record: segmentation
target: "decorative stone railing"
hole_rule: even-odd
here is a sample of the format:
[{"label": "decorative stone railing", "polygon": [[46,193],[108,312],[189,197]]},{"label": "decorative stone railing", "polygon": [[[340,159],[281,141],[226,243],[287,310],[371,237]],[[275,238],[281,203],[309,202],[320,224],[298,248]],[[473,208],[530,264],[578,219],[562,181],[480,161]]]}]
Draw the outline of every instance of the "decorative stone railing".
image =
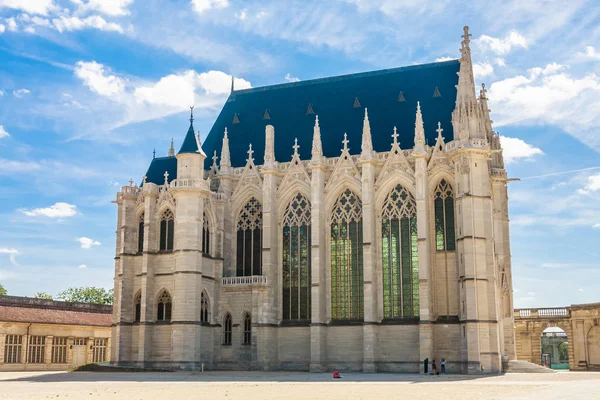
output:
[{"label": "decorative stone railing", "polygon": [[515,318],[555,318],[557,317],[562,318],[566,318],[570,317],[570,309],[563,307],[555,307],[557,308],[525,309],[516,309],[514,314]]},{"label": "decorative stone railing", "polygon": [[507,178],[506,170],[499,168],[492,168],[491,171],[491,176],[496,178],[505,179]]},{"label": "decorative stone railing", "polygon": [[212,200],[220,201],[224,201],[228,198],[227,197],[224,193],[212,192],[211,191],[211,196]]},{"label": "decorative stone railing", "polygon": [[486,139],[476,138],[474,138],[470,140],[472,147],[481,148],[487,147],[488,145],[488,143]]},{"label": "decorative stone railing", "polygon": [[199,188],[209,190],[209,181],[202,179],[174,179],[170,184],[170,188]]},{"label": "decorative stone railing", "polygon": [[222,278],[222,283],[221,281],[222,286],[238,286],[261,285],[267,285],[267,276],[253,275],[253,276],[237,277],[228,277]]}]

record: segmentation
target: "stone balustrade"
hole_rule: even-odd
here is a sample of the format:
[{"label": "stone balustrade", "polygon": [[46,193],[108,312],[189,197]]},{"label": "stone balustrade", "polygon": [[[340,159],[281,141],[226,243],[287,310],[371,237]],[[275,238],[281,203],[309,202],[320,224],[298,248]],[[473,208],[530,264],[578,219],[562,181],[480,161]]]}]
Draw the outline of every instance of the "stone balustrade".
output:
[{"label": "stone balustrade", "polygon": [[554,308],[544,308],[536,309],[538,308],[530,309],[515,309],[515,318],[551,318],[562,317],[566,318],[570,317],[570,309],[563,307],[558,307]]},{"label": "stone balustrade", "polygon": [[267,276],[253,275],[254,276],[236,277],[226,277],[222,278],[222,283],[221,281],[222,286],[238,286],[261,285],[267,285]]}]

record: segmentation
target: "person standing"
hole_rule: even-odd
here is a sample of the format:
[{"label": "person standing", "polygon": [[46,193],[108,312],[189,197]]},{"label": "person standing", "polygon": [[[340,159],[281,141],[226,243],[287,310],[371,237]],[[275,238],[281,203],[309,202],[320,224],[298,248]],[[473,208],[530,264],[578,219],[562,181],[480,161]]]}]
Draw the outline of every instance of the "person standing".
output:
[{"label": "person standing", "polygon": [[445,358],[442,358],[440,363],[441,367],[441,374],[446,374],[446,362]]},{"label": "person standing", "polygon": [[424,374],[427,374],[428,372],[428,360],[429,362],[428,358],[425,358],[423,364],[424,362]]},{"label": "person standing", "polygon": [[437,375],[437,367],[435,359],[432,362],[432,375]]}]

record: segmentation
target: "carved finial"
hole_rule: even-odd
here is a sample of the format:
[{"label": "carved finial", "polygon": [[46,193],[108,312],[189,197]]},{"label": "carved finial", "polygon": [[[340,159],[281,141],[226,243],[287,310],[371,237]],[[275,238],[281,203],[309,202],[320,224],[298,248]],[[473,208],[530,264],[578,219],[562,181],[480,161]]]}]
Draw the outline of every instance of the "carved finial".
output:
[{"label": "carved finial", "polygon": [[273,125],[267,125],[265,128],[265,143],[264,164],[267,165],[272,166],[275,161],[274,146],[274,133],[275,131]]},{"label": "carved finial", "polygon": [[249,146],[249,150],[247,151],[248,157],[247,162],[252,164],[254,162],[254,158],[252,156],[254,152],[252,149],[252,145],[250,142]]},{"label": "carved finial", "polygon": [[293,157],[299,156],[298,149],[301,147],[298,144],[298,140],[296,137],[294,143],[293,148],[294,150]]},{"label": "carved finial", "polygon": [[372,150],[373,150],[371,133],[370,124],[368,116],[368,111],[365,106],[365,112],[363,124],[362,140],[361,147],[362,153],[362,157],[368,158],[372,158]]},{"label": "carved finial", "polygon": [[323,153],[322,152],[321,136],[320,133],[319,118],[316,114],[313,134],[312,151],[312,161],[320,161]]},{"label": "carved finial", "polygon": [[156,151],[154,148],[153,150],[153,158],[154,160],[156,155]]},{"label": "carved finial", "polygon": [[213,161],[212,167],[213,166],[216,170],[217,164],[217,158],[218,160],[217,152],[218,151],[214,150],[212,159]]},{"label": "carved finial", "polygon": [[130,178],[129,182],[129,186],[132,187],[134,182],[133,179]]},{"label": "carved finial", "polygon": [[143,177],[143,185],[147,184],[146,183],[147,177],[145,174]]},{"label": "carved finial", "polygon": [[469,28],[468,26],[464,26],[463,29],[464,33],[461,37],[463,38],[462,44],[464,49],[465,48],[469,48],[470,38],[472,35],[473,34],[469,34]]},{"label": "carved finial", "polygon": [[167,171],[165,171],[164,176],[164,184],[165,186],[168,185],[168,177],[169,175]]},{"label": "carved finial", "polygon": [[457,87],[457,96],[456,103],[457,109],[460,104],[470,104],[476,101],[473,71],[470,48],[469,46],[471,34],[469,34],[469,26],[463,27],[464,33],[461,37],[463,38],[460,51],[461,51],[460,68],[458,74],[459,78]]},{"label": "carved finial", "polygon": [[480,99],[485,100],[487,100],[486,93],[487,95],[487,91],[485,87],[485,83],[482,83],[481,85],[482,87],[480,91]]},{"label": "carved finial", "polygon": [[438,129],[437,127],[436,131],[438,134],[438,138],[442,138],[442,134],[443,130],[441,127],[441,122],[438,121]]},{"label": "carved finial", "polygon": [[344,140],[342,141],[343,145],[343,147],[342,152],[346,152],[349,151],[348,145],[349,141],[347,139],[347,133],[344,133]]},{"label": "carved finial", "polygon": [[220,165],[221,169],[231,167],[230,156],[229,143],[227,127],[226,129],[225,127],[223,141],[222,140],[221,158]]},{"label": "carved finial", "polygon": [[190,120],[189,118],[190,124],[192,124],[194,119],[193,116],[193,112],[194,106],[190,106],[189,109],[190,107]]},{"label": "carved finial", "polygon": [[398,143],[397,139],[398,137],[397,128],[395,125],[393,129],[393,134],[391,135],[393,139],[393,145],[399,144]]},{"label": "carved finial", "polygon": [[170,147],[168,151],[168,156],[174,156],[174,144],[173,137],[171,140]]},{"label": "carved finial", "polygon": [[422,150],[425,143],[424,125],[420,106],[420,102],[417,102],[417,107],[415,123],[415,137],[414,141],[416,149]]}]

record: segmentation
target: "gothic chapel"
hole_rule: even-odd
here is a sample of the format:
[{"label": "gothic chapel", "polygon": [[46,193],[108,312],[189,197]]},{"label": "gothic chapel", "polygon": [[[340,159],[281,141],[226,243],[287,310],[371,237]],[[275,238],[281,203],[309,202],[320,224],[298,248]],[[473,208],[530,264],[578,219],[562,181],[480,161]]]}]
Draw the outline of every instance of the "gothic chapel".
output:
[{"label": "gothic chapel", "polygon": [[232,91],[202,146],[193,129],[193,118],[177,155],[172,144],[167,157],[154,157],[140,186],[130,184],[117,193],[118,216],[116,249],[112,360],[120,365],[175,369],[332,370],[419,372],[423,359],[446,359],[448,372],[475,374],[501,372],[503,363],[515,358],[515,348],[506,173],[498,134],[493,131],[484,86],[476,98],[469,43],[471,36],[465,26],[460,60],[441,62],[247,89]]}]

